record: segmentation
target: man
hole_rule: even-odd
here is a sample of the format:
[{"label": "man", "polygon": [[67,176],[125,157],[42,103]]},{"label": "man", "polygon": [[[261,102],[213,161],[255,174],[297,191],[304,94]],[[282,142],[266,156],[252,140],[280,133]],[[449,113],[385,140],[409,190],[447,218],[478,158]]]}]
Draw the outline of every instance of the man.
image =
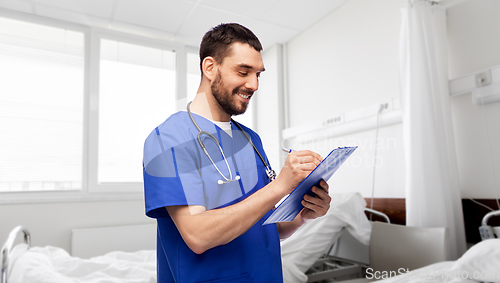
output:
[{"label": "man", "polygon": [[198,93],[186,110],[174,114],[154,130],[146,140],[144,154],[144,174],[146,214],[158,220],[157,258],[158,282],[283,282],[279,241],[286,238],[308,220],[325,215],[329,208],[330,199],[326,182],[322,181],[319,187],[312,187],[316,197],[306,195],[302,203],[305,207],[293,221],[263,225],[263,221],[272,211],[276,203],[295,188],[322,160],[321,156],[311,151],[297,151],[289,154],[279,175],[271,182],[266,174],[266,170],[256,151],[259,151],[264,161],[268,163],[259,137],[255,132],[231,120],[232,116],[244,113],[258,85],[259,76],[264,70],[260,42],[250,30],[238,24],[221,24],[206,33],[200,46],[200,63],[202,77]]}]

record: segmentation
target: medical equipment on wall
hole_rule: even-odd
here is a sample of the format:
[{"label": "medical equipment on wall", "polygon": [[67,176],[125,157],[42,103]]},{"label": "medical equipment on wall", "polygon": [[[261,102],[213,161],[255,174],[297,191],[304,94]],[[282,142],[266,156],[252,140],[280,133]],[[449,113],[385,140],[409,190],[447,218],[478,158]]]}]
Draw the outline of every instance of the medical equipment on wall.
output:
[{"label": "medical equipment on wall", "polygon": [[492,211],[486,214],[483,218],[482,222],[482,226],[479,227],[479,229],[482,241],[483,240],[491,239],[495,238],[494,232],[492,227],[487,225],[488,219],[494,216],[500,216],[500,210],[496,210],[498,211]]},{"label": "medical equipment on wall", "polygon": [[[374,160],[372,178],[372,188],[370,205],[370,209],[373,210],[373,205],[374,197],[375,185],[376,167],[377,158],[378,146],[377,142],[378,142],[379,125],[380,115],[384,109],[388,107],[387,103],[380,105],[377,114],[375,137],[375,147]],[[370,214],[370,222],[372,219],[372,215],[374,214]]]},{"label": "medical equipment on wall", "polygon": [[[222,177],[225,180],[218,180],[218,184],[220,185],[222,184],[240,180],[240,176],[237,175],[233,180],[232,173],[219,141],[214,135],[206,131],[202,131],[198,124],[196,122],[192,115],[190,108],[191,101],[187,106],[187,111],[191,120],[198,130],[197,139],[200,146],[203,150],[206,155],[209,159],[214,167]],[[229,178],[224,175],[219,169],[207,151],[204,143],[201,138],[202,135],[206,135],[214,141],[218,147],[221,154],[224,160],[226,165],[229,172]],[[249,137],[246,132],[244,132],[240,125],[231,118],[231,122],[233,122],[243,134],[252,146],[255,151],[263,163],[266,168],[266,174],[271,181],[275,180],[276,175],[275,170],[271,169]]]}]

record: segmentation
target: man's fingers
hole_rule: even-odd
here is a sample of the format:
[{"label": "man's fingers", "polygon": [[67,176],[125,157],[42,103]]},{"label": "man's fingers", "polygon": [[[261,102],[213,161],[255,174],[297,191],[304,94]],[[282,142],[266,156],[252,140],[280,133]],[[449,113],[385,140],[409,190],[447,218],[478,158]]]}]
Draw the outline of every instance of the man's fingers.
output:
[{"label": "man's fingers", "polygon": [[331,198],[323,189],[319,189],[315,187],[314,186],[312,192],[318,197],[309,196],[311,195],[306,195],[304,196],[304,200],[311,203],[323,208],[325,208],[329,206],[331,199]]},{"label": "man's fingers", "polygon": [[314,187],[312,188],[312,192],[316,194],[319,197],[324,200],[327,200],[329,198],[329,194],[322,188]]},{"label": "man's fingers", "polygon": [[[307,200],[302,200],[301,202],[304,207],[312,211],[316,215],[312,218],[320,217],[325,215],[328,209],[328,207],[326,206],[322,206],[321,204],[317,204],[313,202],[305,201]],[[317,197],[316,200],[312,200],[315,201],[317,201]]]},{"label": "man's fingers", "polygon": [[311,156],[315,158],[321,162],[324,159],[318,153],[308,150],[302,150],[300,151],[295,151],[291,153],[293,153],[297,156],[299,157],[304,156]]},{"label": "man's fingers", "polygon": [[308,156],[299,156],[297,157],[297,161],[301,163],[312,163],[319,164],[320,162],[316,157],[307,155]]},{"label": "man's fingers", "polygon": [[307,171],[309,172],[315,169],[316,167],[316,165],[312,163],[307,163],[303,164],[299,164],[298,168],[303,171]]},{"label": "man's fingers", "polygon": [[329,186],[327,182],[323,180],[321,180],[319,184],[324,191],[328,194],[329,192]]},{"label": "man's fingers", "polygon": [[[309,195],[305,195],[301,203],[307,208],[312,210],[319,215],[324,215],[329,208],[331,199],[327,191],[328,187],[328,184],[322,180],[322,182],[320,182],[321,188],[314,186],[311,191],[317,196],[315,197]],[[326,191],[325,189],[326,186]]]},{"label": "man's fingers", "polygon": [[319,198],[314,197],[309,195],[305,195],[303,201],[308,204],[316,205],[317,206],[322,207],[322,203],[323,203],[321,199]]}]

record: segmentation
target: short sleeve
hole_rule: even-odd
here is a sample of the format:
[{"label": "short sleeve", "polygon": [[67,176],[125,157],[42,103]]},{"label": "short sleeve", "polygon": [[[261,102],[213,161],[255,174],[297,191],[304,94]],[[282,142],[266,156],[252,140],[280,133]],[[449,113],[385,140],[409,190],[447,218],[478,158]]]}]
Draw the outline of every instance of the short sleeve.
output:
[{"label": "short sleeve", "polygon": [[153,218],[169,217],[165,207],[179,205],[199,205],[206,206],[204,198],[203,185],[198,168],[199,160],[199,155],[195,145],[195,140],[189,137],[189,131],[180,132],[176,126],[167,122],[154,129],[146,140],[144,147],[143,166],[144,192],[146,208],[146,215]]}]

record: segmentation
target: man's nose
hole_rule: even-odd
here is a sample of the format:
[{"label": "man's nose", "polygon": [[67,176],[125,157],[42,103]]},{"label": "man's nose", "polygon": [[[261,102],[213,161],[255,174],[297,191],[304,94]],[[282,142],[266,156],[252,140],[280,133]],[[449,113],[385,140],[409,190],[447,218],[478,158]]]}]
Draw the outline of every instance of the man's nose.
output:
[{"label": "man's nose", "polygon": [[256,76],[251,76],[246,83],[245,86],[247,89],[251,89],[252,91],[256,91],[258,89],[259,83],[259,78]]}]

